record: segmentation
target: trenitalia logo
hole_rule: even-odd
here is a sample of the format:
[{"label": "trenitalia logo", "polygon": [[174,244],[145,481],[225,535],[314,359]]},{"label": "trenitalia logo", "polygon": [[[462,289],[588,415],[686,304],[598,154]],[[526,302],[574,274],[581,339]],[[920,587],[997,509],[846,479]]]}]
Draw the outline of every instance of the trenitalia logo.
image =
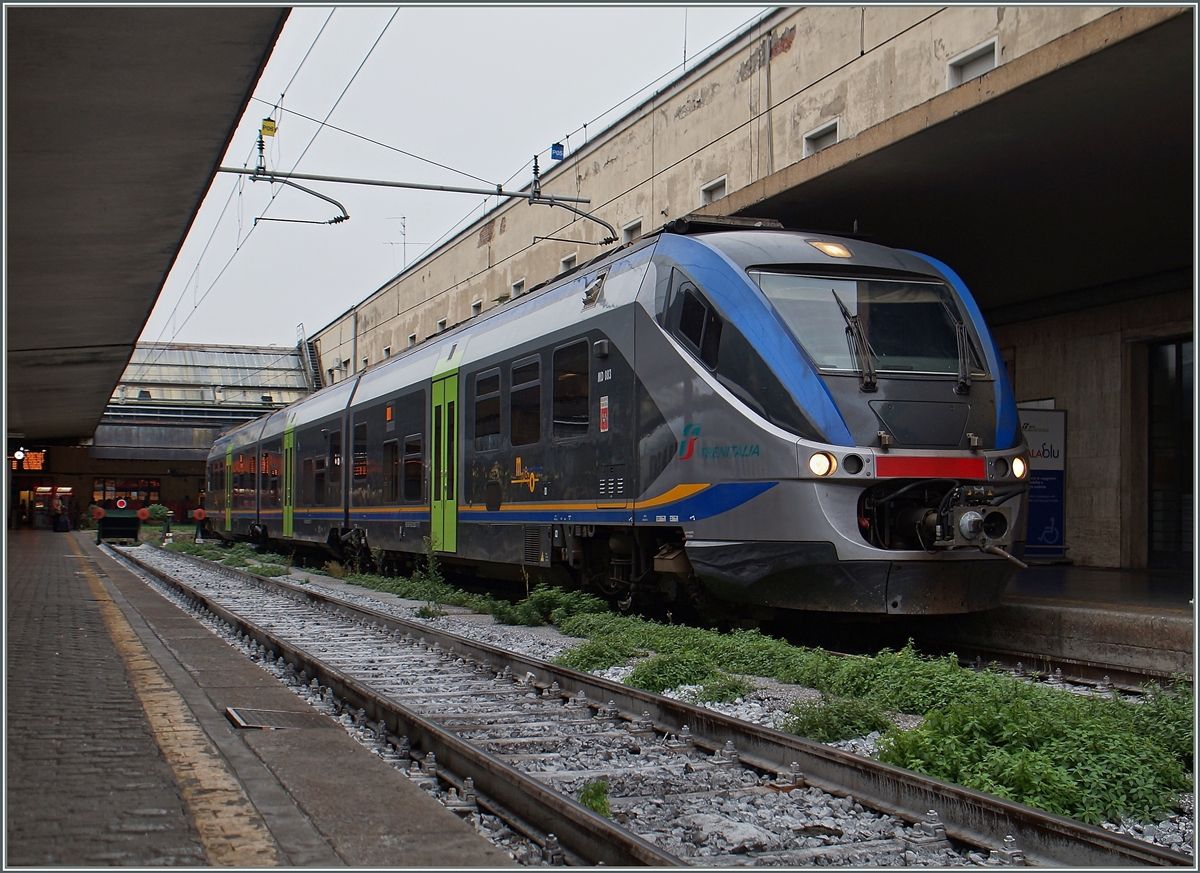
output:
[{"label": "trenitalia logo", "polygon": [[701,426],[697,424],[687,424],[684,429],[684,440],[680,442],[677,459],[682,460],[686,460],[691,458],[693,454],[696,441],[701,431]]}]

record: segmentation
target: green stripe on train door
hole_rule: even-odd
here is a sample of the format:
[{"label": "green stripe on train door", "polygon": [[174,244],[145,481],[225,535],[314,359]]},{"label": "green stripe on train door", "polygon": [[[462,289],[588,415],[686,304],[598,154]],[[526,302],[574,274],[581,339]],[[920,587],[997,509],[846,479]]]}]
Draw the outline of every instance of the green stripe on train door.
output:
[{"label": "green stripe on train door", "polygon": [[457,527],[456,471],[457,467],[457,390],[458,378],[456,372],[432,382],[431,413],[432,428],[431,535],[434,550],[452,553],[456,551]]},{"label": "green stripe on train door", "polygon": [[227,445],[225,463],[224,488],[224,507],[225,525],[224,529],[227,531],[232,531],[232,483],[233,473],[232,450],[232,442]]},{"label": "green stripe on train door", "polygon": [[289,422],[285,428],[283,442],[283,506],[282,537],[293,537],[295,490],[295,445],[294,422]]}]

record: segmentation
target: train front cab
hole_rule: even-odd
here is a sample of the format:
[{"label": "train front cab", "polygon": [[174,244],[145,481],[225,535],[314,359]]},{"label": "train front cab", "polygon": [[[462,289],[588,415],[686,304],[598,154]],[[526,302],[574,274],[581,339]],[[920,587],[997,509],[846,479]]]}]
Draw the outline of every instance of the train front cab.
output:
[{"label": "train front cab", "polygon": [[[685,390],[688,408],[671,417],[692,481],[758,484],[761,492],[741,504],[685,527],[685,548],[694,572],[707,588],[724,600],[789,609],[889,613],[959,613],[994,607],[1018,564],[1002,553],[1023,546],[1025,482],[1014,472],[1025,464],[1025,450],[1003,364],[970,294],[948,267],[923,256],[850,240],[831,240],[791,233],[737,233],[695,238],[665,237],[658,250],[659,274],[677,273],[649,308],[668,338],[690,355],[693,374]],[[739,377],[756,354],[762,357],[769,379]],[[639,370],[654,382],[640,339],[653,333],[639,329]],[[668,467],[656,492],[686,483]],[[664,408],[671,408],[667,380],[651,391]],[[741,350],[726,367],[726,340],[732,338]],[[709,321],[719,327],[719,344],[708,347]],[[786,442],[794,448],[790,463],[780,448]],[[695,300],[677,305],[681,289]]]}]

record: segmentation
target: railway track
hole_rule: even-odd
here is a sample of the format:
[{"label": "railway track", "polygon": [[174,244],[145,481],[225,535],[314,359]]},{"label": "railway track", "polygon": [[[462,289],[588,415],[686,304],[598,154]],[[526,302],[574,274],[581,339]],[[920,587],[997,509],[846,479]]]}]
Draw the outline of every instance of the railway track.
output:
[{"label": "railway track", "polygon": [[[169,552],[143,547],[121,553],[125,559],[172,590],[185,609],[214,617],[247,653],[290,684],[301,685],[311,703],[346,723],[383,756],[466,815],[477,810],[498,816],[542,847],[544,857],[568,863],[635,865],[860,864],[900,856],[907,865],[1027,863],[1054,866],[1194,866],[1187,855],[955,786],[701,708],[464,638],[289,582],[272,580]],[[615,822],[597,814],[572,799],[582,787],[606,781]]]}]

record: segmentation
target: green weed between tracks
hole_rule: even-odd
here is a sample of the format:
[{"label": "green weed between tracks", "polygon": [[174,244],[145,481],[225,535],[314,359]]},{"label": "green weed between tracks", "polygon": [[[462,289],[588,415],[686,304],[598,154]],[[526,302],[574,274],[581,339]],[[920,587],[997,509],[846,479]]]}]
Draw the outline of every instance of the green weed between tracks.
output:
[{"label": "green weed between tracks", "polygon": [[[435,562],[427,560],[410,579],[353,573],[345,581],[426,603],[425,614],[437,615],[438,604],[459,606],[495,616],[500,623],[532,626],[548,623],[586,642],[556,659],[561,665],[592,672],[638,660],[626,684],[655,692],[682,685],[697,686],[693,701],[733,700],[751,691],[745,676],[764,677],[820,690],[824,705],[804,701],[793,707],[784,728],[824,743],[882,730],[878,754],[882,761],[1093,824],[1125,816],[1146,822],[1170,811],[1178,792],[1192,789],[1194,718],[1194,688],[1181,676],[1170,689],[1152,687],[1140,703],[1105,697],[1085,697],[1018,680],[1001,672],[963,669],[954,658],[922,658],[909,646],[897,651],[885,650],[872,657],[842,658],[818,649],[798,648],[750,629],[727,634],[613,614],[599,598],[540,585],[518,604],[453,588],[442,579]],[[246,547],[174,545],[168,547],[216,560],[267,560]],[[923,715],[923,725],[913,730],[899,731],[890,718],[899,712]]]}]

